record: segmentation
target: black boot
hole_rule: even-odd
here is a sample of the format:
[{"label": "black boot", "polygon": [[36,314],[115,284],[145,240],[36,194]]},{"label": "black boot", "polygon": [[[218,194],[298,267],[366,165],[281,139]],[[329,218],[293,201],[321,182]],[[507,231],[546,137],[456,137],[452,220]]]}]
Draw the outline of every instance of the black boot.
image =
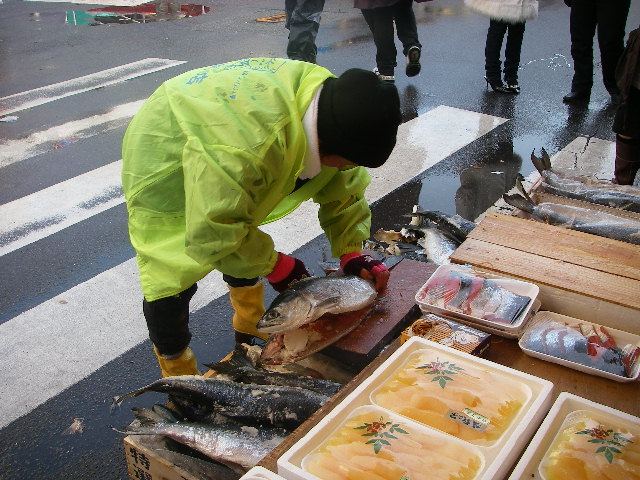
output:
[{"label": "black boot", "polygon": [[616,147],[615,168],[614,173],[615,179],[615,183],[623,185],[633,185],[637,173],[640,168],[640,139],[626,138],[616,135]]}]

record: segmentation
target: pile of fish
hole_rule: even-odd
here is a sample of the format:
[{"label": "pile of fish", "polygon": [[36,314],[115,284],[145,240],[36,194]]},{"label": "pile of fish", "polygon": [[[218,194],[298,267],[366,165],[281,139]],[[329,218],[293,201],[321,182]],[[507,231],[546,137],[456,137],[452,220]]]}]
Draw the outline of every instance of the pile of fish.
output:
[{"label": "pile of fish", "polygon": [[579,174],[575,171],[567,169],[552,169],[551,160],[547,152],[541,148],[541,157],[537,157],[533,151],[531,155],[532,162],[542,177],[540,190],[556,195],[635,212],[640,212],[640,188],[629,185],[620,185]]},{"label": "pile of fish", "polygon": [[404,216],[412,218],[409,224],[400,226],[400,230],[378,230],[373,236],[376,241],[384,243],[386,247],[369,243],[367,247],[379,251],[394,255],[404,256],[422,261],[427,261],[441,265],[450,263],[449,258],[452,254],[476,226],[474,222],[465,219],[458,215],[452,215],[434,210],[424,210],[415,204],[412,213]]},{"label": "pile of fish", "polygon": [[173,440],[240,474],[255,466],[262,458],[283,441],[286,436],[308,418],[343,386],[333,381],[290,373],[270,372],[253,365],[242,346],[238,346],[226,360],[208,365],[218,373],[215,377],[193,376],[182,376],[162,378],[134,391],[113,398],[112,409],[118,408],[125,400],[150,392],[167,393],[170,408],[157,405],[153,409],[133,408],[135,420],[119,432],[130,435],[159,435]]},{"label": "pile of fish", "polygon": [[638,345],[629,344],[618,346],[615,340],[605,327],[582,322],[571,324],[555,319],[549,312],[541,312],[536,315],[536,321],[529,326],[521,339],[521,343],[524,348],[623,377],[631,378],[634,370],[634,366],[640,355],[640,349]]},{"label": "pile of fish", "polygon": [[[615,210],[607,211],[585,207],[549,202],[536,203],[523,189],[521,183],[516,183],[521,194],[502,195],[505,202],[529,214],[533,219],[554,225],[638,245],[640,241],[640,220],[635,219],[632,214],[617,215]],[[578,175],[569,170],[551,169],[548,154],[542,148],[542,158],[537,157],[532,152],[532,160],[540,172],[543,181],[539,189],[556,195],[633,212],[640,212],[640,188],[618,185]]]}]

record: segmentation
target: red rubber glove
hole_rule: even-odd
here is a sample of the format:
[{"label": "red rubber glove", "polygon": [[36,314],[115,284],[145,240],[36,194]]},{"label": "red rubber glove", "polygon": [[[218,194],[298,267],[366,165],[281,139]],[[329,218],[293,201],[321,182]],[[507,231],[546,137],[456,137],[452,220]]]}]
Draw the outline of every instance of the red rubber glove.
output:
[{"label": "red rubber glove", "polygon": [[381,262],[368,255],[363,255],[354,252],[342,256],[340,260],[340,266],[345,274],[356,275],[369,280],[373,280],[378,291],[386,287],[390,273],[386,266]]},{"label": "red rubber glove", "polygon": [[278,255],[278,259],[272,272],[265,277],[276,292],[282,292],[291,286],[291,284],[298,280],[311,276],[307,270],[303,262],[295,258],[279,252]]}]

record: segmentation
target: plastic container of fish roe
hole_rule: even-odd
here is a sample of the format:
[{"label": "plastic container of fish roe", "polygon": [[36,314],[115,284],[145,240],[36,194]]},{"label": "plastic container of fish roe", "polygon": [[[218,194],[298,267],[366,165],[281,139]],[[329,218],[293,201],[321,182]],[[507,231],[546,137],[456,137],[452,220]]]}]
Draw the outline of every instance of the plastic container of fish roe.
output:
[{"label": "plastic container of fish roe", "polygon": [[[415,429],[424,429],[442,442],[443,446],[455,449],[464,447],[465,451],[478,452],[483,462],[481,468],[470,477],[474,480],[492,480],[505,478],[533,435],[552,403],[551,393],[553,386],[551,382],[416,336],[410,338],[338,404],[329,411],[300,439],[277,459],[278,474],[289,480],[334,480],[338,477],[318,477],[305,469],[308,461],[307,457],[337,431],[357,409],[364,406],[379,409],[385,413],[384,423],[397,420]],[[516,384],[525,392],[524,402],[500,437],[490,444],[479,446],[407,417],[373,402],[372,394],[395,372],[406,364],[412,356],[426,353],[440,360],[464,366],[471,365],[494,372],[497,377]],[[471,412],[451,412],[461,423],[471,424],[472,420],[479,422],[487,421]],[[390,469],[382,478],[393,480],[399,480]],[[424,475],[411,480],[432,479],[427,470]],[[379,437],[387,441],[388,437],[371,435],[370,439],[375,442]]]},{"label": "plastic container of fish roe", "polygon": [[285,480],[284,478],[277,474],[263,467],[259,466],[255,466],[245,473],[240,479],[243,480]]},{"label": "plastic container of fish roe", "polygon": [[[459,265],[440,265],[417,292],[415,296],[416,303],[424,313],[433,313],[447,316],[460,322],[503,337],[515,339],[519,338],[526,326],[527,322],[540,305],[537,299],[539,292],[539,287],[532,283],[475,271],[470,267]],[[470,315],[452,307],[443,299],[445,295],[455,298],[457,292],[450,291],[445,280],[457,275],[479,281],[488,280],[507,295],[511,295],[525,304],[518,309],[518,313],[510,323],[491,319],[488,315],[484,317]]]},{"label": "plastic container of fish roe", "polygon": [[[615,430],[621,428],[625,431],[635,432],[635,436],[640,434],[640,418],[567,392],[561,392],[520,459],[507,480],[550,480],[545,473],[545,468],[548,463],[559,436],[568,425],[574,420],[584,416],[588,417],[606,427],[604,434],[596,436],[606,442],[590,442],[594,449],[587,456],[607,455],[607,445],[606,440],[612,439]],[[616,443],[623,445],[622,449],[613,444],[609,444],[622,452],[627,442],[617,439]],[[637,436],[632,439],[637,449],[639,440]],[[588,439],[590,431],[579,435]],[[616,452],[612,451],[612,461],[616,456]],[[573,475],[565,478],[575,478]],[[614,431],[605,432],[610,429]]]}]

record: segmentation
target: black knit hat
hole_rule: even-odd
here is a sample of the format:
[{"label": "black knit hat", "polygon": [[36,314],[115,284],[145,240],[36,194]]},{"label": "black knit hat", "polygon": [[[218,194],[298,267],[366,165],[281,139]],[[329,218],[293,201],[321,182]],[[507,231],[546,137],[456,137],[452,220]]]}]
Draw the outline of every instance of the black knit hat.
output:
[{"label": "black knit hat", "polygon": [[399,96],[395,85],[380,80],[374,72],[361,69],[349,69],[337,78],[330,78],[326,80],[320,95],[318,109],[318,134],[322,153],[328,155],[337,154],[358,165],[375,168],[385,163],[395,146],[398,126],[401,122],[400,103]]}]

